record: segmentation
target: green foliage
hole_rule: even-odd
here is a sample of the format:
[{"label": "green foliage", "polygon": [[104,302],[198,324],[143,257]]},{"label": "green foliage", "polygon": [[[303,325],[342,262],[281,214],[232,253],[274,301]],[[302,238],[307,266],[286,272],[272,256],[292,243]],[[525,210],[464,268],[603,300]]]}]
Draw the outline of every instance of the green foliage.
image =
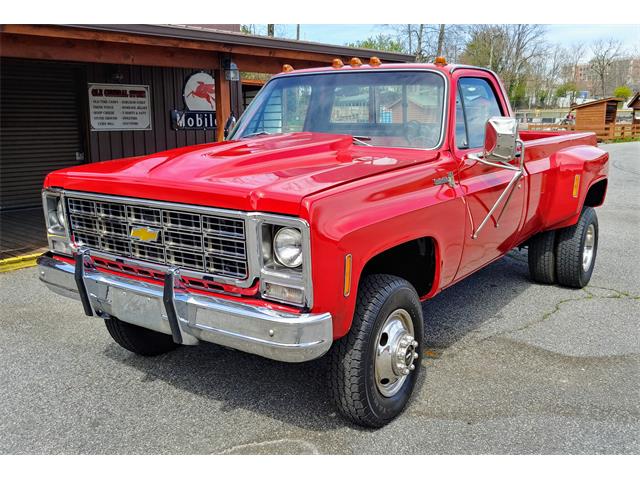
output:
[{"label": "green foliage", "polygon": [[619,98],[623,98],[627,101],[633,94],[632,89],[627,86],[620,86],[616,88],[615,87],[613,94],[614,96]]},{"label": "green foliage", "polygon": [[559,97],[564,97],[568,94],[578,91],[578,89],[577,85],[573,82],[567,82],[562,84],[557,88],[556,92],[556,96]]},{"label": "green foliage", "polygon": [[513,108],[522,108],[526,107],[527,97],[526,85],[525,82],[519,82],[515,83],[512,83],[509,87],[508,95]]},{"label": "green foliage", "polygon": [[374,50],[394,52],[403,52],[403,44],[389,35],[379,34],[377,36],[347,44],[348,46],[356,48],[362,48]]}]

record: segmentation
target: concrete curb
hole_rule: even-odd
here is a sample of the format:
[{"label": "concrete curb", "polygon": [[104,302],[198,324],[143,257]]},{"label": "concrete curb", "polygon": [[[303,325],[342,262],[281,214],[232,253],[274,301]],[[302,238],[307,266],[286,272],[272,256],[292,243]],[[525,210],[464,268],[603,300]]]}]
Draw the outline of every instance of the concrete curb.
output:
[{"label": "concrete curb", "polygon": [[14,257],[6,259],[0,260],[0,273],[7,272],[24,268],[31,267],[36,265],[37,258],[43,254],[41,252],[31,254]]}]

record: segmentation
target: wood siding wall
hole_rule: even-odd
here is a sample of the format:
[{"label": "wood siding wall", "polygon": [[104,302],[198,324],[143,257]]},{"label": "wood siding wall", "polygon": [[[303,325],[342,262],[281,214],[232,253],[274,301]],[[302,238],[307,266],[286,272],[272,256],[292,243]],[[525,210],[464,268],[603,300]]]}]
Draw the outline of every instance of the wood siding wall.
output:
[{"label": "wood siding wall", "polygon": [[[89,160],[93,162],[147,154],[173,148],[215,141],[215,132],[211,130],[207,131],[176,131],[171,128],[170,110],[185,108],[182,96],[184,84],[188,76],[198,70],[189,69],[100,64],[87,64],[84,98],[87,98],[86,83],[117,83],[112,80],[114,73],[123,75],[119,83],[149,85],[151,90],[152,129],[147,131],[103,132],[92,132],[87,120],[86,124],[90,147]],[[206,71],[213,76],[213,70]]]},{"label": "wood siding wall", "polygon": [[605,124],[605,117],[606,103],[602,103],[591,106],[582,108],[576,110],[576,130],[586,130],[603,128]]}]

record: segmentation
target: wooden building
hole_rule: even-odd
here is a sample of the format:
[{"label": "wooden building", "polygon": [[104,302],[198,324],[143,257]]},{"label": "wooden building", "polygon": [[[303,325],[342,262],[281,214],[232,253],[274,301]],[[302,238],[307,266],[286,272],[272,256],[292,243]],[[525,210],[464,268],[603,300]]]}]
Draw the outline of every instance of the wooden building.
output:
[{"label": "wooden building", "polygon": [[625,101],[622,98],[610,97],[603,99],[597,100],[573,106],[571,110],[575,110],[575,130],[580,131],[591,131],[595,132],[599,140],[609,139],[615,129],[616,124],[617,110],[620,103]]},{"label": "wooden building", "polygon": [[[40,206],[40,191],[45,175],[53,170],[84,163],[145,154],[181,146],[222,140],[224,125],[232,112],[238,117],[260,86],[260,81],[238,81],[238,72],[279,73],[283,64],[291,64],[295,69],[329,65],[334,58],[341,58],[346,64],[354,55],[365,59],[375,55],[385,62],[406,62],[414,60],[408,55],[241,34],[237,25],[227,31],[198,26],[138,25],[0,25],[0,212]],[[188,106],[198,100],[203,109]],[[187,92],[189,81],[196,87]]]},{"label": "wooden building", "polygon": [[628,104],[628,108],[632,109],[633,113],[632,118],[632,124],[640,126],[640,91],[635,93],[635,95],[631,99]]}]

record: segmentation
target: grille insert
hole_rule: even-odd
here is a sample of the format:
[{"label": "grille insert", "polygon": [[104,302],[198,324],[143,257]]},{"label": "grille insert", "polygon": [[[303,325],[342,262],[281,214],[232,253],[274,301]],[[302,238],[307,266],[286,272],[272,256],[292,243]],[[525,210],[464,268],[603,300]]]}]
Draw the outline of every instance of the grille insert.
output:
[{"label": "grille insert", "polygon": [[[85,245],[97,251],[158,264],[179,266],[193,271],[241,280],[248,277],[248,269],[244,219],[176,210],[169,208],[135,205],[117,202],[66,197],[72,235],[77,244]],[[145,242],[130,237],[131,228],[147,227],[151,230],[160,230],[157,240]]]}]

